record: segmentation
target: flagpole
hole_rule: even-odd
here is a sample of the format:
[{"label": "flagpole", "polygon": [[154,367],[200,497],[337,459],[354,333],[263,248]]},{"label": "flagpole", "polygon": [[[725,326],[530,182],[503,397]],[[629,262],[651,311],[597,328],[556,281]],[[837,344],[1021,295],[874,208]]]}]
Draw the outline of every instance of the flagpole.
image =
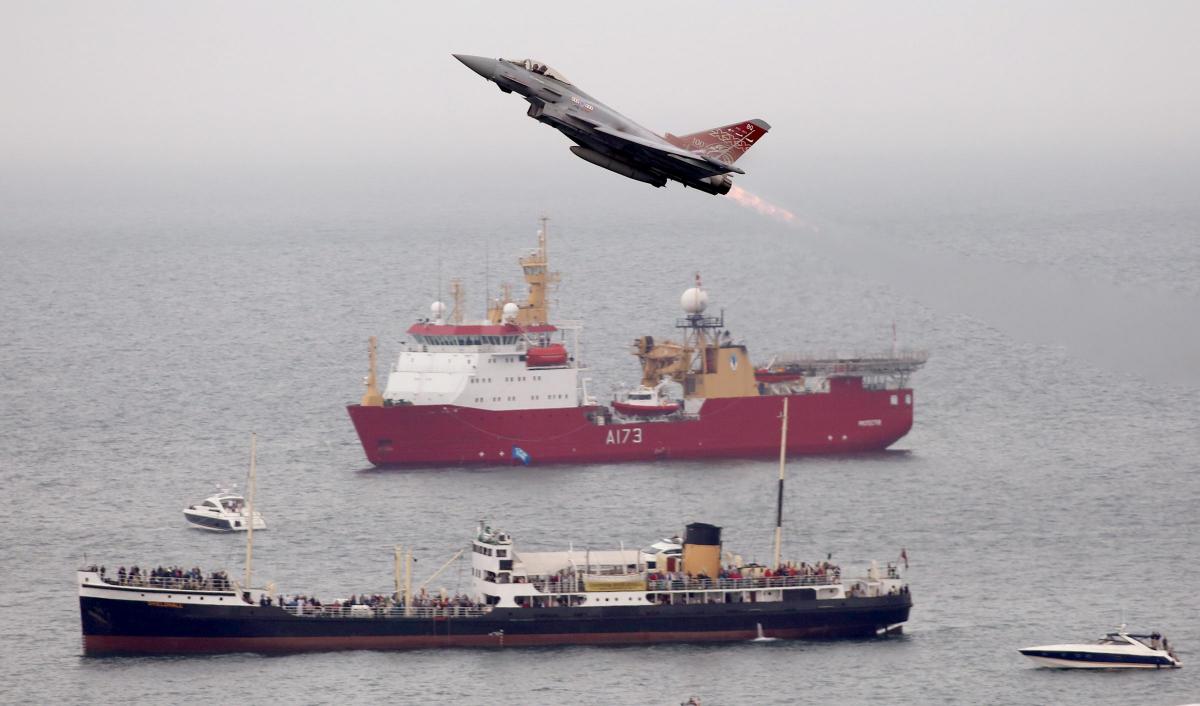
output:
[{"label": "flagpole", "polygon": [[252,439],[247,510],[247,537],[245,567],[245,574],[243,586],[243,591],[248,591],[251,586],[254,519],[255,471],[256,457],[256,433],[252,432]]},{"label": "flagpole", "polygon": [[780,447],[780,454],[776,520],[774,554],[774,569],[778,571],[781,558],[782,522],[783,498],[787,441],[788,413],[788,397],[784,395],[783,400],[782,425]]}]

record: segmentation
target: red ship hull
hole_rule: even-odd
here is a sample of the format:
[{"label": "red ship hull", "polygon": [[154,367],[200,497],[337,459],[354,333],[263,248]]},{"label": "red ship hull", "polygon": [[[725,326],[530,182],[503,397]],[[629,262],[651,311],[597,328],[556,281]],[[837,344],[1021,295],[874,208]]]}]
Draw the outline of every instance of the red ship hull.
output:
[{"label": "red ship hull", "polygon": [[[513,457],[515,447],[526,453],[530,463],[586,463],[698,458],[767,457],[778,454],[782,397],[768,396],[712,399],[705,401],[698,417],[675,420],[600,424],[593,420],[604,417],[604,406],[497,411],[451,405],[351,406],[347,408],[369,461],[376,466],[509,465],[522,462]],[[864,389],[860,378],[833,378],[828,392],[789,396],[788,454],[834,454],[886,449],[910,431],[913,419],[912,389]]]}]

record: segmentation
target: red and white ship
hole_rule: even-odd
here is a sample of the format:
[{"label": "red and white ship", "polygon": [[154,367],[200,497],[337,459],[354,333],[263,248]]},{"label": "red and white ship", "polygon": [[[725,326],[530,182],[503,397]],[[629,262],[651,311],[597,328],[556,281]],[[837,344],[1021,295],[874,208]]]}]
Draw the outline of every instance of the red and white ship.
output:
[{"label": "red and white ship", "polygon": [[779,449],[778,422],[784,395],[789,398],[788,454],[833,454],[885,449],[909,432],[913,419],[913,393],[907,377],[926,361],[920,352],[849,358],[778,357],[756,370],[743,343],[733,343],[722,316],[706,315],[707,294],[698,281],[681,298],[684,316],[676,321],[681,341],[638,337],[631,352],[641,361],[642,377],[639,388],[611,405],[601,404],[589,394],[578,357],[578,326],[549,324],[547,289],[559,276],[549,271],[544,219],[537,250],[519,260],[530,290],[525,304],[513,303],[507,291],[490,305],[485,322],[464,323],[462,286],[452,281],[453,311],[445,318],[445,304],[434,302],[430,316],[407,329],[411,339],[392,367],[382,394],[377,388],[375,369],[375,338],[370,343],[371,364],[362,401],[347,408],[369,461],[380,466],[483,465],[614,462],[664,459],[774,456]]}]

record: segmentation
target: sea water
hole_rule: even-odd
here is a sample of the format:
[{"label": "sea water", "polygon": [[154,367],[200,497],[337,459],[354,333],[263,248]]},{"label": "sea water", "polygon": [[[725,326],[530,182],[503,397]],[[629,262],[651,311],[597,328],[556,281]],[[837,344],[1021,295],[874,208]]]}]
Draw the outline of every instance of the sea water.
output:
[{"label": "sea water", "polygon": [[[697,194],[647,191],[621,208],[590,198],[383,202],[362,198],[352,204],[144,201],[66,209],[9,204],[0,238],[0,467],[5,489],[1,702],[290,702],[676,704],[695,694],[707,704],[1182,703],[1200,694],[1191,655],[1200,654],[1198,530],[1200,434],[1196,346],[1200,213],[1187,207],[1042,201],[834,213],[782,223]],[[721,525],[726,548],[763,562],[772,554],[776,461],[712,461],[380,471],[368,466],[343,406],[361,396],[369,336],[378,334],[382,377],[412,324],[454,275],[463,277],[471,317],[503,280],[521,285],[514,259],[535,244],[536,218],[551,215],[550,258],[564,278],[552,299],[556,316],[586,321],[581,350],[590,392],[603,400],[640,377],[627,345],[638,335],[671,336],[679,297],[698,271],[731,332],[761,364],[775,353],[888,351],[895,344],[929,350],[929,363],[914,376],[914,430],[887,453],[792,460],[788,466],[783,549],[796,560],[833,559],[851,571],[907,553],[914,608],[902,637],[870,640],[322,654],[112,658],[82,657],[74,569],[86,562],[219,568],[241,575],[244,535],[212,535],[188,527],[180,511],[221,484],[244,483],[251,431],[258,432],[258,505],[270,528],[255,535],[255,581],[329,600],[354,593],[391,591],[393,545],[414,547],[419,581],[467,543],[480,517],[512,533],[518,550],[648,545],[696,520]],[[1034,669],[1017,647],[1094,638],[1125,619],[1133,628],[1162,630],[1178,648],[1186,668],[1168,673],[1089,674]],[[470,568],[459,561],[430,585],[468,589]]]}]

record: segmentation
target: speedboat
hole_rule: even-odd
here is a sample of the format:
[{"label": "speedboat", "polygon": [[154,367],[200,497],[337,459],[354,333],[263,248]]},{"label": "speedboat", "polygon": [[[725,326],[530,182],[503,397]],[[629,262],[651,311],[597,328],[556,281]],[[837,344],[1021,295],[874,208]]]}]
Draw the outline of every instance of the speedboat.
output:
[{"label": "speedboat", "polygon": [[[187,507],[183,512],[188,522],[197,527],[214,531],[245,531],[249,528],[248,509],[243,496],[226,491],[221,491],[200,503]],[[266,524],[259,512],[253,511],[253,529],[258,530],[266,530]]]},{"label": "speedboat", "polygon": [[1156,631],[1148,635],[1127,633],[1122,625],[1117,632],[1109,633],[1094,643],[1047,645],[1023,648],[1018,651],[1042,667],[1057,668],[1113,669],[1146,669],[1177,668],[1183,665],[1171,649],[1165,637]]}]

